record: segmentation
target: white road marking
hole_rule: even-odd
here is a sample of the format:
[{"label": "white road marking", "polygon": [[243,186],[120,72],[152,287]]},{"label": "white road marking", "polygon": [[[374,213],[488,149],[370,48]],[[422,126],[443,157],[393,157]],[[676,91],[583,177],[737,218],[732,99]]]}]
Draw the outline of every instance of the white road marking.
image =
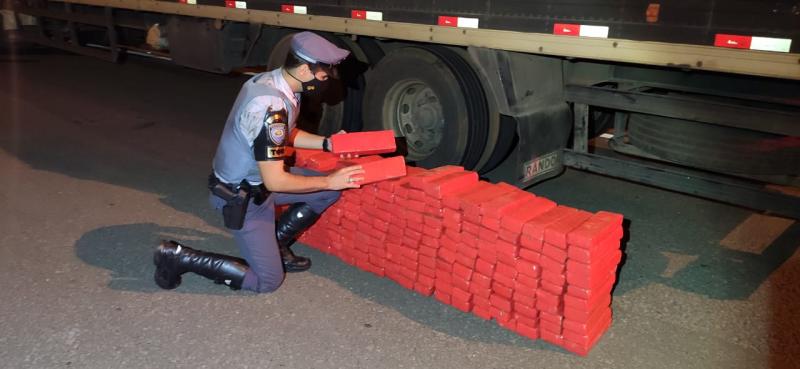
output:
[{"label": "white road marking", "polygon": [[729,249],[756,254],[760,254],[770,245],[788,228],[795,222],[793,220],[782,218],[758,214],[753,214],[741,223],[720,241],[720,245]]},{"label": "white road marking", "polygon": [[663,251],[660,253],[667,258],[668,262],[667,266],[661,274],[662,277],[667,278],[671,278],[678,272],[683,269],[687,266],[692,262],[698,259],[699,255],[689,255],[685,254]]}]

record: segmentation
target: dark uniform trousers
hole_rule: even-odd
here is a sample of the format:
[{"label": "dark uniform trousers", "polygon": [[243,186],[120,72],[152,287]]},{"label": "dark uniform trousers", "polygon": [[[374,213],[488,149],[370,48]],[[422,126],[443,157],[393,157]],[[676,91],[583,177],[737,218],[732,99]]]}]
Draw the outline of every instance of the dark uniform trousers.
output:
[{"label": "dark uniform trousers", "polygon": [[[248,207],[243,228],[239,230],[232,231],[242,257],[247,261],[250,267],[246,274],[242,285],[243,289],[264,293],[277,290],[283,282],[284,276],[283,266],[276,238],[275,207],[295,203],[306,203],[318,214],[322,214],[327,208],[337,201],[340,196],[340,191],[320,191],[309,193],[298,194],[288,193],[272,193],[265,202],[260,205],[256,205],[251,201]],[[225,200],[210,194],[210,205],[222,214],[222,208],[225,204]],[[322,174],[307,169],[297,168],[291,168],[292,173],[308,176],[319,176]]]}]

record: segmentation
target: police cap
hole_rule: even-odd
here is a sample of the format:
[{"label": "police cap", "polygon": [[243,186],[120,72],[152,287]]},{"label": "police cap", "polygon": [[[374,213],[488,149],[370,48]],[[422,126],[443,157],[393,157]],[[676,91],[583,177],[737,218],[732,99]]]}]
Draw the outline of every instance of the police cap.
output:
[{"label": "police cap", "polygon": [[331,65],[336,65],[346,58],[350,52],[336,46],[324,38],[312,32],[304,31],[293,35],[291,42],[291,46],[294,54],[303,60],[313,64],[321,63]]}]

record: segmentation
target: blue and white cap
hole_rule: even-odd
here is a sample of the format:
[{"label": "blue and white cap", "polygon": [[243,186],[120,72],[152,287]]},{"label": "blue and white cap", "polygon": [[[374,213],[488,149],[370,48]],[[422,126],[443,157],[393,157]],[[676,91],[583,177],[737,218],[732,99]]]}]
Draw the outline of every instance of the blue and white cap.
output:
[{"label": "blue and white cap", "polygon": [[350,52],[336,46],[324,38],[312,32],[306,31],[297,33],[292,36],[291,45],[293,51],[299,58],[311,63],[322,63],[332,65],[338,64],[348,56]]}]

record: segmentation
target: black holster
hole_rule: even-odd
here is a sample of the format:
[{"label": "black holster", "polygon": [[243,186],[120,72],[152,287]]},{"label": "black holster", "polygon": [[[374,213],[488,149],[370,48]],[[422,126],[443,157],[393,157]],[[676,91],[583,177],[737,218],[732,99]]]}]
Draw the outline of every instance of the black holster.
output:
[{"label": "black holster", "polygon": [[[241,185],[235,188],[218,180],[212,173],[209,177],[208,187],[212,194],[224,200],[226,203],[223,207],[223,218],[225,227],[234,230],[239,230],[243,228],[246,213],[250,198],[250,188],[249,184],[245,186]],[[247,182],[243,182],[245,185]]]}]

